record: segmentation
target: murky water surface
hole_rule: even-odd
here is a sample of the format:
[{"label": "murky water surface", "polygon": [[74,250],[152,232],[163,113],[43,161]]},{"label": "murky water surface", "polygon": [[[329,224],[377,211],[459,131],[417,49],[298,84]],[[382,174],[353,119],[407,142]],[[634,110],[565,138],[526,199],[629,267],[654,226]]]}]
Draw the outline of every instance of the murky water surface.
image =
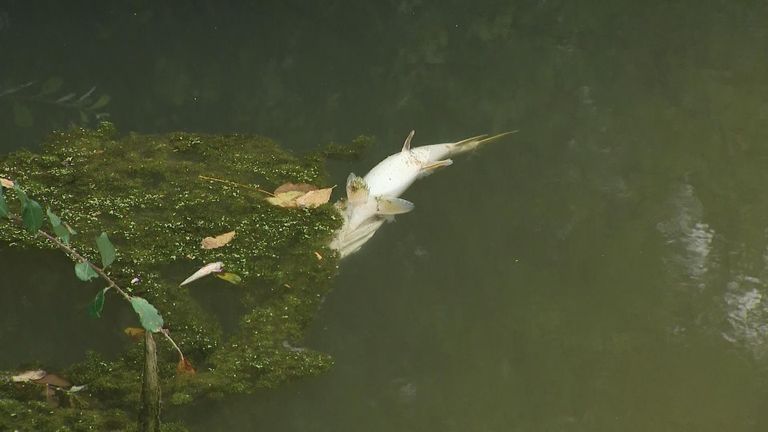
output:
[{"label": "murky water surface", "polygon": [[[109,117],[123,131],[164,132],[173,130],[262,133],[298,151],[367,133],[379,139],[365,160],[331,166],[339,184],[350,170],[362,174],[381,158],[398,150],[409,129],[416,129],[415,145],[450,141],[481,133],[520,129],[518,135],[489,147],[420,182],[405,194],[418,208],[383,228],[362,252],[347,259],[304,344],[335,356],[332,372],[270,391],[173,413],[199,431],[758,431],[768,426],[768,146],[768,3],[753,1],[511,1],[455,2],[403,1],[257,2],[251,6],[213,3],[101,2],[85,7],[64,2],[0,3],[0,92],[32,82],[29,87],[0,96],[0,151],[36,147],[47,130]],[[80,314],[91,293],[81,293],[64,256],[3,249],[0,254],[4,282],[0,291],[0,367],[13,367],[32,358],[54,363],[73,361],[88,347],[116,350],[114,333],[132,317],[119,315],[99,329]],[[95,86],[87,106],[74,104]]]}]

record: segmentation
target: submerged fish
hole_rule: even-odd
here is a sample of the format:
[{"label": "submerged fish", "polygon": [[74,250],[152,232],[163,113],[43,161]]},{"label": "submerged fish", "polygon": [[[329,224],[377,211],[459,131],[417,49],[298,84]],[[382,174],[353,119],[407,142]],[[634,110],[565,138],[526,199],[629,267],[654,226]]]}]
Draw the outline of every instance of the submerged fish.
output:
[{"label": "submerged fish", "polygon": [[468,151],[518,131],[511,131],[491,136],[483,135],[469,138],[453,143],[444,143],[411,148],[411,141],[414,135],[412,130],[406,139],[401,151],[386,158],[373,168],[362,179],[353,173],[348,176],[346,188],[348,199],[335,204],[344,217],[344,223],[332,242],[331,247],[338,250],[342,258],[359,250],[362,245],[369,240],[386,220],[392,220],[393,216],[413,210],[414,204],[398,197],[418,179],[426,176],[441,168],[452,165],[452,160],[448,158]]}]

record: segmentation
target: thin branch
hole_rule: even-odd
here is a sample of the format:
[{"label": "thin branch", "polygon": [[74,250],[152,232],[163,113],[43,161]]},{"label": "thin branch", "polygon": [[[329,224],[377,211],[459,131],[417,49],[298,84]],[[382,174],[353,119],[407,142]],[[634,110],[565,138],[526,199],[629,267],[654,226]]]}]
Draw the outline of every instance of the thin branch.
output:
[{"label": "thin branch", "polygon": [[167,329],[162,328],[160,331],[172,345],[176,350],[179,354],[182,360],[185,358],[180,348],[179,347],[171,337]]},{"label": "thin branch", "polygon": [[62,242],[57,238],[40,229],[38,233],[43,235],[61,249],[65,251],[78,260],[87,264],[102,278],[109,283],[108,288],[114,288],[128,301],[130,301],[131,296],[118,286],[104,271],[104,270],[94,264],[89,260],[81,255],[66,244]]},{"label": "thin branch", "polygon": [[198,177],[201,179],[219,182],[235,186],[242,187],[255,190],[261,193],[266,194],[270,196],[274,196],[274,194],[265,190],[261,189],[257,186],[253,186],[234,182],[232,181],[200,175]]},{"label": "thin branch", "polygon": [[[91,261],[84,257],[68,245],[41,229],[36,232],[43,236],[59,248],[64,251],[72,257],[81,262],[87,263],[93,270],[109,284],[107,288],[114,288],[126,301],[131,302],[131,296],[118,286],[117,283],[106,274],[103,269],[95,265]],[[161,328],[160,331],[180,355],[181,359],[185,358],[182,351],[176,343],[171,337],[166,329]],[[23,222],[21,218],[16,215],[10,215],[9,219],[18,224],[23,226]]]}]

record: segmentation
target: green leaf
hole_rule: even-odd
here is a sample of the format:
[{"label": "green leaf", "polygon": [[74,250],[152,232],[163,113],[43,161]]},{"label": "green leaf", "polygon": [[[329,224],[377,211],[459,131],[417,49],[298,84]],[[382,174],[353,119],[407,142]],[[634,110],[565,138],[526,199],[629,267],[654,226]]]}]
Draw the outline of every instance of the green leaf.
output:
[{"label": "green leaf", "polygon": [[64,225],[60,225],[53,227],[53,230],[56,235],[63,243],[68,244],[69,244],[70,237],[70,233]]},{"label": "green leaf", "polygon": [[100,318],[103,308],[105,301],[105,294],[109,288],[109,286],[99,291],[92,302],[89,305],[87,309],[88,315],[93,318]]},{"label": "green leaf", "polygon": [[51,208],[47,208],[46,213],[48,217],[52,227],[60,226],[61,224],[61,219],[54,213],[49,209]]},{"label": "green leaf", "polygon": [[243,281],[242,280],[240,276],[234,273],[227,272],[224,272],[220,273],[216,273],[215,276],[230,283],[235,284],[239,284]]},{"label": "green leaf", "polygon": [[75,265],[75,272],[77,277],[81,280],[86,282],[90,280],[99,276],[89,263],[85,262],[80,262]]},{"label": "green leaf", "polygon": [[13,187],[21,203],[22,207],[27,204],[28,198],[26,194],[20,187],[16,182]]},{"label": "green leaf", "polygon": [[132,307],[139,316],[143,328],[148,331],[153,332],[159,332],[163,326],[163,320],[155,307],[146,300],[140,297],[131,297],[130,300]]},{"label": "green leaf", "polygon": [[43,210],[39,203],[31,199],[27,199],[22,207],[22,218],[23,224],[29,233],[34,234],[43,226]]},{"label": "green leaf", "polygon": [[0,217],[9,217],[9,212],[6,201],[5,200],[4,195],[2,191],[2,188],[0,186]]},{"label": "green leaf", "polygon": [[46,211],[53,231],[59,239],[66,244],[69,244],[70,233],[68,229],[63,225],[60,218],[48,208]]},{"label": "green leaf", "polygon": [[106,233],[102,232],[100,236],[96,238],[96,243],[101,256],[103,267],[105,268],[110,265],[114,261],[116,252],[114,247],[110,241]]}]

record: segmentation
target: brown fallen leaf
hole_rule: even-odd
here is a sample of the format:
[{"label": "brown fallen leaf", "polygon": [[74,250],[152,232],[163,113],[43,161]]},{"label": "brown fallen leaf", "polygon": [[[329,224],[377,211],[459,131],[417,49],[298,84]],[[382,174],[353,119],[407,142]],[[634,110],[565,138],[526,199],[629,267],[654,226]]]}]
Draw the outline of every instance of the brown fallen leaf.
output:
[{"label": "brown fallen leaf", "polygon": [[0,178],[0,186],[7,188],[13,188],[15,184],[13,181],[5,178]]},{"label": "brown fallen leaf", "polygon": [[286,192],[299,191],[305,193],[314,190],[319,189],[315,186],[310,184],[302,183],[294,184],[296,183],[285,183],[274,190],[273,194],[276,195]]},{"label": "brown fallen leaf", "polygon": [[229,243],[235,236],[235,230],[222,234],[215,237],[207,237],[202,240],[201,245],[202,249],[213,249],[221,247]]},{"label": "brown fallen leaf", "polygon": [[275,194],[275,196],[266,198],[268,202],[274,205],[287,208],[297,207],[298,205],[296,199],[304,195],[306,192],[296,191],[288,191],[286,192],[282,192],[278,194]]},{"label": "brown fallen leaf", "polygon": [[196,372],[196,370],[186,357],[181,357],[177,365],[177,373],[181,375],[194,375]]},{"label": "brown fallen leaf", "polygon": [[52,386],[63,388],[68,388],[72,386],[72,383],[56,374],[47,374],[39,379],[32,380],[32,382],[40,384],[46,384]]},{"label": "brown fallen leaf", "polygon": [[302,196],[297,198],[296,201],[297,205],[302,208],[314,208],[319,206],[328,202],[331,196],[332,188],[325,188],[307,192]]},{"label": "brown fallen leaf", "polygon": [[47,374],[47,372],[43,370],[28,370],[30,371],[25,371],[18,374],[14,376],[10,379],[14,382],[27,382],[37,380],[44,378]]},{"label": "brown fallen leaf", "polygon": [[145,330],[142,328],[132,327],[128,327],[124,329],[124,333],[128,336],[134,341],[137,342],[141,340],[144,336]]}]

